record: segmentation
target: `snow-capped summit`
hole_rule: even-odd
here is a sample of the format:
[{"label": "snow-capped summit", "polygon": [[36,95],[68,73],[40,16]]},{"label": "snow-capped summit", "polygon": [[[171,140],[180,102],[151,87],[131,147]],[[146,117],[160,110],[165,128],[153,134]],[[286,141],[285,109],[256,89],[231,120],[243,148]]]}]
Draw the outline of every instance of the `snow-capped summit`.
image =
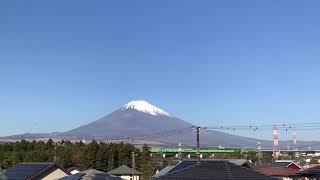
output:
[{"label": "snow-capped summit", "polygon": [[146,101],[142,100],[138,100],[134,101],[131,101],[123,106],[123,109],[134,109],[138,111],[150,114],[155,116],[158,115],[167,116],[171,117],[171,115],[163,110],[151,104]]}]

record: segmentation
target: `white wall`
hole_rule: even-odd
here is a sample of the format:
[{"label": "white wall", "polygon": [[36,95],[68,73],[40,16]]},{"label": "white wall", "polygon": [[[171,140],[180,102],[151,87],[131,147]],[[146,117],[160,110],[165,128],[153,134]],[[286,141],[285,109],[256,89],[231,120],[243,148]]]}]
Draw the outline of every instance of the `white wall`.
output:
[{"label": "white wall", "polygon": [[67,176],[67,174],[65,172],[58,168],[59,169],[57,169],[42,179],[43,180],[54,180]]},{"label": "white wall", "polygon": [[133,177],[129,175],[124,175],[119,177],[123,178],[121,179],[128,180],[140,180],[140,177],[137,175],[136,175]]}]

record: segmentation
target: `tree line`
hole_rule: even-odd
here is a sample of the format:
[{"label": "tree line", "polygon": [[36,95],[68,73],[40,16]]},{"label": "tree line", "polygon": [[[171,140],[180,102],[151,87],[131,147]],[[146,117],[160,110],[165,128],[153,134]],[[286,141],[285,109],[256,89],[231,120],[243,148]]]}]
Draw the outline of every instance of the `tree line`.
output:
[{"label": "tree line", "polygon": [[11,167],[18,163],[25,162],[51,162],[55,161],[57,164],[66,169],[72,167],[76,167],[82,170],[90,169],[91,168],[107,172],[122,165],[127,165],[132,168],[132,152],[135,152],[136,156],[135,158],[136,164],[135,166],[137,170],[142,172],[145,178],[151,177],[155,169],[150,156],[150,153],[147,146],[144,146],[141,150],[130,144],[120,143],[108,143],[93,141],[87,144],[80,141],[74,143],[67,141],[54,142],[54,141],[50,139],[46,142],[42,141],[29,141],[23,140],[12,143],[8,143],[0,145],[0,165],[7,167]]}]

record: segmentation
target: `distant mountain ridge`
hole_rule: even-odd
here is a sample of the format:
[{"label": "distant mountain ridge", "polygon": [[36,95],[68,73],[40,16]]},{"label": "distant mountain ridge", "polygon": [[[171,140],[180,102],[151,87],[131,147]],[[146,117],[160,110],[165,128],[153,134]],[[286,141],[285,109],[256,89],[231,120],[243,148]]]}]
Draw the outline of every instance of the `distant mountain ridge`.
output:
[{"label": "distant mountain ridge", "polygon": [[[195,125],[173,116],[169,113],[145,101],[140,100],[138,101],[132,101],[126,104],[122,107],[107,115],[97,120],[90,123],[65,132],[53,133],[25,134],[7,137],[8,138],[25,139],[49,138],[83,140],[82,139],[90,140],[94,139],[99,140],[131,139],[140,140],[147,140],[157,142],[164,144],[177,144],[180,142],[186,145],[194,145],[195,139],[195,132],[190,131],[179,134],[178,130],[183,129],[190,128]],[[233,135],[219,131],[209,130],[208,131],[201,133],[201,146],[218,146],[220,145],[228,147],[255,147],[259,140],[264,147],[272,147],[272,141],[261,140]],[[173,136],[168,136],[165,134],[162,136],[154,138],[156,139],[140,138],[152,134],[170,130],[177,130],[177,133]]]}]

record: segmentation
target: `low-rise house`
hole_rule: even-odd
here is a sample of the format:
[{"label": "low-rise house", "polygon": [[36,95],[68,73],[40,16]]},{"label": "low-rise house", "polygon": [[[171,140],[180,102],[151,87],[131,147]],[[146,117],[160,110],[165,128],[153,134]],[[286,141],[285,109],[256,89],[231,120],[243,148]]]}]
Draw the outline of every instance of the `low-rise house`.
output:
[{"label": "low-rise house", "polygon": [[108,172],[109,174],[121,177],[122,179],[129,180],[140,180],[141,176],[142,173],[141,173],[138,171],[128,167],[129,166],[123,165],[119,167]]},{"label": "low-rise house", "polygon": [[104,172],[94,169],[90,169],[72,175],[61,178],[60,180],[96,180],[100,179],[109,180],[123,180],[122,178],[108,174],[109,173]]},{"label": "low-rise house", "polygon": [[264,174],[269,176],[276,177],[279,179],[288,180],[292,180],[296,178],[292,178],[300,171],[298,170],[292,169],[284,167],[260,167],[262,168],[257,168],[257,171]]},{"label": "low-rise house", "polygon": [[285,160],[283,161],[275,161],[274,163],[266,164],[262,164],[255,167],[255,169],[259,172],[264,174],[267,175],[279,178],[280,179],[287,180],[291,180],[296,178],[293,178],[302,168],[298,165],[292,161]]},{"label": "low-rise house", "polygon": [[[195,160],[185,160],[175,165],[169,165],[164,168],[160,171],[159,171],[152,177],[157,177],[162,176],[166,174],[171,171],[171,170],[177,166],[178,169],[180,165],[181,166],[185,166],[185,164],[192,165],[194,165],[198,162]],[[219,160],[225,161],[229,161],[229,162],[234,164],[238,166],[244,167],[250,169],[254,169],[254,167],[248,160],[244,159],[221,159]],[[200,160],[203,161],[213,161],[211,160]]]},{"label": "low-rise house", "polygon": [[251,169],[254,169],[254,167],[252,163],[245,159],[225,159],[228,161],[236,165],[244,167]]},{"label": "low-rise house", "polygon": [[302,168],[297,164],[291,160],[278,160],[273,163],[270,163],[274,166],[281,167],[286,167],[292,169],[301,170]]},{"label": "low-rise house", "polygon": [[186,180],[184,179],[193,180],[202,180],[206,179],[215,180],[236,180],[234,179],[243,180],[268,180],[277,179],[272,177],[262,174],[251,169],[234,164],[227,160],[206,160],[198,162],[196,161],[189,160],[187,161],[183,161],[178,164],[172,168],[168,168],[168,172],[152,177],[152,180]]},{"label": "low-rise house", "polygon": [[176,168],[176,165],[169,165],[159,171],[157,171],[155,175],[154,174],[153,178],[157,178],[161,176],[163,176],[170,172],[175,166]]},{"label": "low-rise house", "polygon": [[10,180],[52,180],[61,178],[66,176],[70,174],[69,173],[55,163],[20,163],[11,168],[8,169],[6,173],[7,178]]},{"label": "low-rise house", "polygon": [[310,168],[303,170],[297,173],[298,174],[294,177],[300,177],[301,179],[316,180],[320,179],[320,165],[316,166],[314,166]]}]

